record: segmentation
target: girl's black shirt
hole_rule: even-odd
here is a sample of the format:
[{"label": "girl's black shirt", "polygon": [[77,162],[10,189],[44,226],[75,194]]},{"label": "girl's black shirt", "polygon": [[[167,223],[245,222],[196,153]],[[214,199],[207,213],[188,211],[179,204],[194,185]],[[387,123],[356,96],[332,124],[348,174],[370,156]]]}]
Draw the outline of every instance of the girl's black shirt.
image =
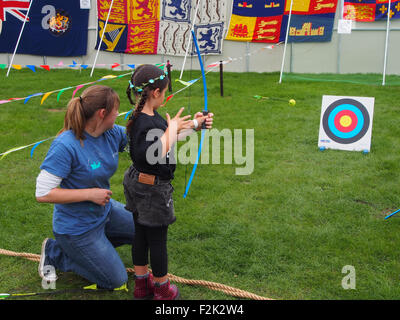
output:
[{"label": "girl's black shirt", "polygon": [[173,179],[176,166],[175,160],[173,156],[173,147],[171,150],[165,157],[161,158],[162,144],[160,139],[168,127],[167,121],[159,115],[157,111],[154,111],[154,117],[144,113],[138,115],[130,129],[129,136],[129,150],[133,165],[139,172],[158,176],[160,179],[165,180]]}]

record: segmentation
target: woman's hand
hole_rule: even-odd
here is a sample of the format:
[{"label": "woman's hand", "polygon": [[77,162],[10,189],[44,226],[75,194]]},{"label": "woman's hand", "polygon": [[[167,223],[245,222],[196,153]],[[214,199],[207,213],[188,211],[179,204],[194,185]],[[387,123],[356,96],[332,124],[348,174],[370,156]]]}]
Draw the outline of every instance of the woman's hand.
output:
[{"label": "woman's hand", "polygon": [[182,111],[183,113],[184,108],[182,107],[178,112],[175,117],[171,119],[168,113],[166,115],[168,126],[169,127],[174,131],[176,130],[178,134],[181,130],[193,128],[192,127],[192,121],[187,119],[190,119],[191,117],[192,116],[188,115],[181,117]]},{"label": "woman's hand", "polygon": [[211,129],[212,127],[214,113],[208,113],[208,115],[204,116],[203,116],[202,112],[197,112],[194,117],[194,119],[196,119],[198,123],[198,126],[196,130],[200,130],[202,127],[202,125],[205,121],[206,127],[206,129]]},{"label": "woman's hand", "polygon": [[104,206],[110,201],[112,193],[112,191],[107,189],[93,188],[87,190],[89,198],[88,196],[89,201],[93,202],[99,205]]}]

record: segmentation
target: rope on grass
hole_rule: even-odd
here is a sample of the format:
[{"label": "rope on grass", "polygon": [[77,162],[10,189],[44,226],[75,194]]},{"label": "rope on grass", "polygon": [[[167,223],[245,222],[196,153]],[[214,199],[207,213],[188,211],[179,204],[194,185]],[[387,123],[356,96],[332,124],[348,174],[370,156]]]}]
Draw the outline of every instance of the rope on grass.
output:
[{"label": "rope on grass", "polygon": [[[187,279],[173,275],[174,274],[168,274],[169,279],[174,282],[190,285],[198,285],[203,286],[212,290],[219,291],[229,295],[241,298],[245,298],[255,300],[272,300],[274,299],[264,297],[239,289],[228,286],[218,283],[208,281],[200,280],[195,280]],[[36,262],[40,262],[40,255],[36,254],[21,252],[16,252],[0,248],[0,255],[4,255],[25,258],[32,261]],[[126,268],[128,273],[134,273],[134,268]]]},{"label": "rope on grass", "polygon": [[40,260],[40,255],[30,253],[20,252],[15,252],[3,249],[0,249],[0,254],[3,255],[19,257],[22,257],[32,261],[39,262]]}]

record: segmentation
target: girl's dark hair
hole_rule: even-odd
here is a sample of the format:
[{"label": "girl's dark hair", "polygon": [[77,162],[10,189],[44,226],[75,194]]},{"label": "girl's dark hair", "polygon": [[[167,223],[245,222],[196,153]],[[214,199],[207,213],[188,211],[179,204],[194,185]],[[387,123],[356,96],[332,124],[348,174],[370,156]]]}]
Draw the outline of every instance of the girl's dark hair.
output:
[{"label": "girl's dark hair", "polygon": [[[166,76],[162,79],[158,79],[151,83],[150,84],[149,80],[158,78],[165,73],[158,67],[154,65],[149,64],[145,64],[139,66],[133,73],[129,84],[126,91],[128,99],[132,105],[135,105],[135,109],[132,115],[128,121],[126,126],[128,135],[130,134],[130,130],[137,116],[141,113],[149,95],[151,91],[157,89],[164,90],[168,85],[168,77]],[[133,100],[132,93],[134,97],[136,101]],[[131,89],[131,83],[133,86]]]},{"label": "girl's dark hair", "polygon": [[60,134],[65,131],[72,130],[77,138],[82,142],[84,139],[84,130],[87,122],[95,113],[98,109],[105,109],[107,115],[115,108],[119,106],[120,102],[119,96],[112,88],[101,85],[95,85],[85,89],[80,97],[75,97],[70,100],[68,104],[64,120],[64,125],[58,134]]}]

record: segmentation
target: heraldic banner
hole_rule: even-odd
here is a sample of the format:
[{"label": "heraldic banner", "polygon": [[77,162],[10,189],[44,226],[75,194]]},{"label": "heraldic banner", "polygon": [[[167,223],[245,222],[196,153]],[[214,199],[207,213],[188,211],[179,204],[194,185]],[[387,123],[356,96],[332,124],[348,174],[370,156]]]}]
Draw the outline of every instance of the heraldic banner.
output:
[{"label": "heraldic banner", "polygon": [[[276,43],[285,41],[287,27],[290,9],[291,0],[234,0],[231,19],[226,39],[238,41]],[[332,36],[333,26],[337,4],[337,0],[293,0],[292,14],[289,32],[288,42],[309,42],[330,41]]]},{"label": "heraldic banner", "polygon": [[[159,17],[160,5],[159,0],[114,0],[109,19],[105,31],[102,43],[100,49],[106,51],[133,54],[157,54],[157,48],[159,29]],[[111,4],[111,0],[97,0],[98,10],[98,38],[96,48],[97,49],[105,26],[109,10]]]},{"label": "heraldic banner", "polygon": [[[201,0],[199,8],[196,17],[194,17],[197,0],[162,0],[160,28],[158,47],[158,54],[177,55],[185,55],[187,46],[191,35],[191,28],[194,21],[194,30],[198,41],[201,54],[221,54],[223,38],[226,26],[226,0]],[[188,53],[195,54],[192,45]]]},{"label": "heraldic banner", "polygon": [[344,5],[344,13],[343,15],[344,19],[349,20],[365,22],[371,22],[377,20],[384,19],[388,19],[388,12],[390,12],[390,19],[400,19],[400,0],[391,0],[390,11],[389,10],[389,0],[345,0]]},{"label": "heraldic banner", "polygon": [[[17,51],[18,54],[27,54],[49,56],[75,56],[86,55],[88,35],[88,26],[89,10],[81,9],[79,1],[52,0],[33,0],[28,18],[25,25]],[[0,0],[0,52],[5,53],[13,53],[30,4],[30,0]]]}]

